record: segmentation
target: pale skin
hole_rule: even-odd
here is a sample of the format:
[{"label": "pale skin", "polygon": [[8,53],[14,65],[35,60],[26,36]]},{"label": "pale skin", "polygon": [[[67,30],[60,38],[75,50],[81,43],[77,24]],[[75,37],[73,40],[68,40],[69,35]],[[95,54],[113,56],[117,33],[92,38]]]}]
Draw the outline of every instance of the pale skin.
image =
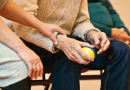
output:
[{"label": "pale skin", "polygon": [[[29,69],[29,77],[32,79],[37,79],[37,78],[42,76],[43,72],[43,65],[38,55],[37,55],[22,42],[19,37],[16,36],[8,27],[0,17],[0,42],[5,44],[6,45],[11,48],[18,53],[19,57],[26,63]],[[43,23],[30,14],[26,12],[22,9],[16,4],[11,0],[8,0],[7,4],[4,7],[0,12],[0,15],[10,20],[21,23],[22,24],[35,28],[41,32],[44,36],[49,37],[57,46],[57,41],[53,34],[54,34],[55,31],[62,33],[64,36],[65,34],[65,33],[61,28],[56,25],[51,24]]]},{"label": "pale skin", "polygon": [[[59,35],[57,36],[58,44],[56,47],[64,52],[67,57],[71,60],[80,64],[82,64],[86,65],[90,63],[90,61],[94,61],[94,59],[86,54],[85,54],[81,48],[83,46],[87,46],[93,48],[95,47],[99,49],[100,50],[96,53],[99,54],[100,54],[109,48],[110,42],[107,38],[106,34],[102,32],[90,31],[87,36],[88,42],[89,40],[92,44],[91,46],[89,43],[78,41],[74,39],[66,37],[67,36]],[[85,61],[81,56],[82,56],[86,59],[89,61]]]},{"label": "pale skin", "polygon": [[126,31],[125,32],[124,28],[112,28],[111,31],[111,36],[113,39],[121,41],[127,44],[128,46],[130,43],[130,37]]}]

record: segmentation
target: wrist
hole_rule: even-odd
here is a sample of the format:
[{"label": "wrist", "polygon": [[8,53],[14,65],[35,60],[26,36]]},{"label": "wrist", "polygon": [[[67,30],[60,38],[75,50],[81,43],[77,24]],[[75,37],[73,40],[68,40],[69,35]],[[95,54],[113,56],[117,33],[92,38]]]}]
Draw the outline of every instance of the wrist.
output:
[{"label": "wrist", "polygon": [[15,45],[15,50],[18,54],[19,53],[27,48],[27,46],[23,44],[19,45]]},{"label": "wrist", "polygon": [[43,31],[45,26],[46,26],[46,23],[44,23],[38,20],[36,23],[34,28],[35,28],[39,31]]},{"label": "wrist", "polygon": [[56,47],[56,48],[60,49],[60,43],[64,42],[66,37],[66,36],[59,34],[57,37],[58,46],[57,44]]},{"label": "wrist", "polygon": [[86,33],[84,35],[85,42],[86,40],[88,43],[89,39],[89,35],[92,33],[99,32],[98,30],[93,29],[86,31]]}]

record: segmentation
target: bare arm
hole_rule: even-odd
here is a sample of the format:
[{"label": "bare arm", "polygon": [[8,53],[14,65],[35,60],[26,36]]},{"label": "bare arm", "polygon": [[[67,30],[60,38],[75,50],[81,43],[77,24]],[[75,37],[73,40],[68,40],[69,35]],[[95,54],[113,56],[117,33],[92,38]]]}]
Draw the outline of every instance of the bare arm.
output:
[{"label": "bare arm", "polygon": [[[38,56],[31,50],[27,47],[26,46],[14,33],[10,30],[1,18],[0,19],[0,42],[4,43],[6,45],[18,53],[19,57],[28,65],[29,71],[29,75],[32,79],[33,77],[37,78],[38,76],[42,76],[43,70],[43,66],[41,61],[39,57],[40,56]],[[39,65],[39,66],[37,69],[37,65]],[[36,71],[34,71],[35,69]],[[36,70],[40,70],[38,71]]]},{"label": "bare arm", "polygon": [[12,21],[18,22],[27,26],[33,27],[37,29],[39,29],[38,25],[39,27],[39,25],[37,24],[42,23],[32,15],[28,13],[25,11],[14,2],[12,0],[8,0],[6,4],[2,10],[0,11],[0,15]]},{"label": "bare arm", "polygon": [[17,52],[19,52],[19,49],[17,48],[24,47],[25,46],[23,42],[15,35],[16,34],[12,32],[7,26],[1,18],[0,19],[0,42],[1,42],[8,46]]},{"label": "bare arm", "polygon": [[13,21],[18,22],[27,26],[33,27],[34,28],[40,31],[44,36],[49,37],[52,41],[56,43],[57,41],[54,36],[53,33],[56,31],[61,32],[63,34],[65,34],[64,31],[61,31],[63,30],[59,28],[57,29],[49,30],[49,31],[44,28],[48,25],[45,23],[43,23],[37,19],[32,15],[28,13],[25,11],[14,2],[12,0],[8,0],[6,4],[2,10],[0,11],[0,15],[8,19]]}]

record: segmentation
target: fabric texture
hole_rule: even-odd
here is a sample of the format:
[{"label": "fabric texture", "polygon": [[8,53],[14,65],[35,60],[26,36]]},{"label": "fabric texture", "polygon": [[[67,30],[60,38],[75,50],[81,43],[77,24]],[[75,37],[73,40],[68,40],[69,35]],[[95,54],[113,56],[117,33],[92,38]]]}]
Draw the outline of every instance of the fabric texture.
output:
[{"label": "fabric texture", "polygon": [[[91,24],[89,19],[90,19],[88,12],[87,4],[86,0],[17,0],[17,2],[16,3],[22,7],[22,8],[28,12],[33,15],[41,21],[47,23],[56,24],[62,28],[62,29],[66,31],[67,35],[71,35],[80,37],[80,38],[84,39],[84,34],[87,30],[94,29],[100,31]],[[33,28],[22,25],[18,23],[14,22],[13,24],[13,28],[17,35],[18,35],[25,40],[43,48],[44,48],[49,51],[53,53],[53,42],[48,38],[44,36],[37,30]]]},{"label": "fabric texture", "polygon": [[31,90],[31,82],[30,77],[27,77],[27,78],[21,81],[11,85],[7,87],[2,88],[2,90]]},{"label": "fabric texture", "polygon": [[28,78],[28,68],[26,64],[25,64],[23,60],[21,60],[21,59],[16,52],[11,49],[5,45],[1,43],[0,44],[0,87],[5,87],[20,81],[26,78],[27,76]]},{"label": "fabric texture", "polygon": [[5,5],[6,4],[8,0],[0,0],[0,10],[2,10]]},{"label": "fabric texture", "polygon": [[[101,54],[96,54],[96,56],[94,60],[94,62],[90,62],[90,64],[86,65],[82,65],[72,61],[68,59],[66,55],[61,51],[58,52],[54,54],[51,53],[46,50],[39,47],[31,43],[24,41],[24,43],[39,55],[43,63],[44,67],[49,67],[53,68],[52,75],[52,89],[55,90],[80,90],[79,82],[79,78],[81,73],[81,67],[89,69],[98,70],[104,70],[104,72],[102,76],[101,85],[101,90],[130,90],[128,89],[129,83],[129,76],[130,66],[129,68],[130,62],[130,51],[128,45],[126,45],[126,44],[116,40],[111,40],[110,42],[111,44],[108,50],[105,52]],[[78,38],[76,38],[74,39],[80,40],[82,40]],[[97,52],[97,50],[95,47],[95,51]]]},{"label": "fabric texture", "polygon": [[88,8],[90,16],[90,20],[95,27],[99,29],[103,32],[105,32],[108,37],[111,37],[111,28],[124,28],[124,29],[129,35],[129,31],[128,30],[124,25],[122,21],[117,13],[113,8],[110,2],[108,1],[110,0],[88,0]]}]

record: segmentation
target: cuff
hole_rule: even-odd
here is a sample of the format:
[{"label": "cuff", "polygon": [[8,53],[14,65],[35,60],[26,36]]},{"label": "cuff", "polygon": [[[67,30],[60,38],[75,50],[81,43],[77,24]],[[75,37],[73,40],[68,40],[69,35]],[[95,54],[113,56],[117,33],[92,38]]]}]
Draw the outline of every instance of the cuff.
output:
[{"label": "cuff", "polygon": [[[60,50],[56,48],[54,42],[53,45],[52,50],[55,52],[61,51]],[[57,36],[59,35],[63,35],[61,33],[57,32],[55,32],[54,35],[57,40]]]},{"label": "cuff", "polygon": [[91,29],[87,31],[86,31],[84,35],[84,39],[87,43],[88,42],[87,38],[87,34],[91,31],[94,31],[99,32],[99,31],[95,29]]}]

